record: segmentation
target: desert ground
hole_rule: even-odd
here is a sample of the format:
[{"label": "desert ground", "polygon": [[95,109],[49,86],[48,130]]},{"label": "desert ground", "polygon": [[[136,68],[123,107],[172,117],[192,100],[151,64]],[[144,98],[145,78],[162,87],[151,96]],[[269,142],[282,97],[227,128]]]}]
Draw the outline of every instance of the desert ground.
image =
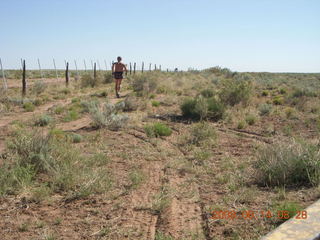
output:
[{"label": "desert ground", "polygon": [[[286,220],[279,217],[279,212],[288,211],[292,217],[320,198],[320,74],[294,73],[239,73],[218,67],[199,71],[173,72],[153,71],[128,75],[123,81],[119,99],[115,97],[113,80],[109,71],[98,71],[96,79],[91,72],[72,73],[69,86],[65,85],[62,71],[59,81],[52,74],[41,79],[35,75],[27,76],[27,94],[22,98],[20,71],[12,71],[8,77],[8,90],[0,92],[0,240],[27,239],[131,239],[160,240],[259,239]],[[227,214],[218,216],[219,211]]]}]

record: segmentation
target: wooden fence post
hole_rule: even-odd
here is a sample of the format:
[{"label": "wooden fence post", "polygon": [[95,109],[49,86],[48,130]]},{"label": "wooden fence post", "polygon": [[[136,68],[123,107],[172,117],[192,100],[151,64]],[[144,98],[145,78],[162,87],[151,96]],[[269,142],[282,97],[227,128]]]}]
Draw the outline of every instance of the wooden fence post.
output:
[{"label": "wooden fence post", "polygon": [[[94,64],[94,86],[95,84],[97,79],[96,70],[96,61]],[[93,85],[92,87],[94,87]]]},{"label": "wooden fence post", "polygon": [[149,67],[149,71],[151,71],[151,66],[152,66],[150,62]]},{"label": "wooden fence post", "polygon": [[79,78],[79,73],[76,60],[74,60],[76,71],[77,77],[75,78],[76,80],[76,82]]},{"label": "wooden fence post", "polygon": [[133,74],[135,74],[136,70],[136,63],[134,63],[134,67]]},{"label": "wooden fence post", "polygon": [[24,97],[26,94],[26,69],[25,60],[23,60],[22,65],[22,96]]},{"label": "wooden fence post", "polygon": [[85,58],[84,61],[85,73],[87,70],[87,68]]},{"label": "wooden fence post", "polygon": [[142,74],[144,71],[144,62],[142,62]]},{"label": "wooden fence post", "polygon": [[156,63],[154,66],[154,70],[157,70]]},{"label": "wooden fence post", "polygon": [[4,90],[7,90],[8,86],[7,87],[7,82],[5,77],[5,73],[3,67],[1,57],[0,59],[0,63],[2,75],[3,83]]},{"label": "wooden fence post", "polygon": [[105,68],[106,72],[107,70],[107,65],[106,60],[104,60]]},{"label": "wooden fence post", "polygon": [[67,88],[69,84],[69,62],[66,62],[66,69],[65,73],[66,83]]},{"label": "wooden fence post", "polygon": [[39,58],[38,57],[38,62],[40,74],[41,80],[43,80],[43,75],[41,67]]},{"label": "wooden fence post", "polygon": [[56,78],[58,82],[58,74],[56,66],[55,60],[53,57],[53,62],[55,70]]},{"label": "wooden fence post", "polygon": [[132,70],[132,65],[130,61],[130,65],[129,72],[131,76]]},{"label": "wooden fence post", "polygon": [[167,72],[169,72],[168,68],[167,67]]}]

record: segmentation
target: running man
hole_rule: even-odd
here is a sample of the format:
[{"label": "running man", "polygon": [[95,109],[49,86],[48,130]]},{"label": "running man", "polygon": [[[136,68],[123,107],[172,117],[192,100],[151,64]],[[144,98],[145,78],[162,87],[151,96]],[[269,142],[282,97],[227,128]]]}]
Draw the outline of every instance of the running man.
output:
[{"label": "running man", "polygon": [[117,62],[113,64],[112,69],[112,73],[114,77],[115,81],[115,87],[116,97],[119,98],[121,97],[119,95],[120,87],[123,77],[123,72],[125,71],[127,75],[127,69],[125,65],[121,62],[122,58],[120,56],[118,57],[117,58]]}]

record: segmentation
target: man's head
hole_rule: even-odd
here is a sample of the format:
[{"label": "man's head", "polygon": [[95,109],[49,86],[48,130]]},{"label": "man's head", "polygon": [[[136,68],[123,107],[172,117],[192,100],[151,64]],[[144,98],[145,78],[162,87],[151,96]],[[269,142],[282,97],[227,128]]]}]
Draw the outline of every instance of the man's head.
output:
[{"label": "man's head", "polygon": [[118,63],[119,61],[120,63],[122,59],[119,55],[117,58]]}]

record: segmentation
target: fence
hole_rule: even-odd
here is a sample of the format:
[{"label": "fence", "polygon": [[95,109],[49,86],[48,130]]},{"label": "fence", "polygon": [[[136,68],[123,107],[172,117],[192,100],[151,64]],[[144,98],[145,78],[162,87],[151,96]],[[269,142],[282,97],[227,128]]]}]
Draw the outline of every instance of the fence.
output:
[{"label": "fence", "polygon": [[[44,73],[49,72],[49,78],[53,78],[55,77],[58,82],[59,80],[59,74],[61,77],[61,72],[64,72],[65,83],[68,88],[70,77],[70,63],[66,60],[64,61],[65,65],[65,70],[57,69],[55,58],[53,61],[53,69],[47,69],[43,70],[39,57],[37,60],[38,70],[31,69],[27,71],[34,72],[38,72],[38,76],[42,81],[46,77]],[[0,57],[0,62],[2,82],[2,87],[6,92],[8,88],[8,83],[7,81],[10,76],[6,75],[6,71],[15,71],[15,78],[17,79],[22,78],[22,96],[26,96],[27,82],[27,75],[26,73],[27,69],[26,64],[27,66],[26,60],[20,58],[21,66],[20,70],[4,70],[2,59]],[[82,72],[91,72],[95,80],[97,77],[97,71],[101,71],[111,72],[114,62],[110,62],[110,70],[108,67],[106,60],[104,60],[105,69],[102,70],[99,60],[95,61],[91,60],[91,69],[88,69],[86,60],[84,58],[83,63],[84,68],[85,69],[81,70],[77,67],[79,66],[76,60],[74,60],[74,67],[73,72],[78,79]],[[142,60],[140,70],[136,62],[129,62],[129,64],[126,64],[128,74],[131,75],[131,74],[135,75],[137,71],[142,73],[147,72],[145,68],[145,64]],[[150,62],[148,71],[157,71],[161,71],[161,64],[157,69],[157,64],[154,64],[154,69],[152,69],[152,65]],[[167,68],[166,72],[172,71]],[[52,77],[52,72],[56,76]],[[174,71],[177,71],[176,67]],[[98,70],[96,69],[98,65]]]}]

